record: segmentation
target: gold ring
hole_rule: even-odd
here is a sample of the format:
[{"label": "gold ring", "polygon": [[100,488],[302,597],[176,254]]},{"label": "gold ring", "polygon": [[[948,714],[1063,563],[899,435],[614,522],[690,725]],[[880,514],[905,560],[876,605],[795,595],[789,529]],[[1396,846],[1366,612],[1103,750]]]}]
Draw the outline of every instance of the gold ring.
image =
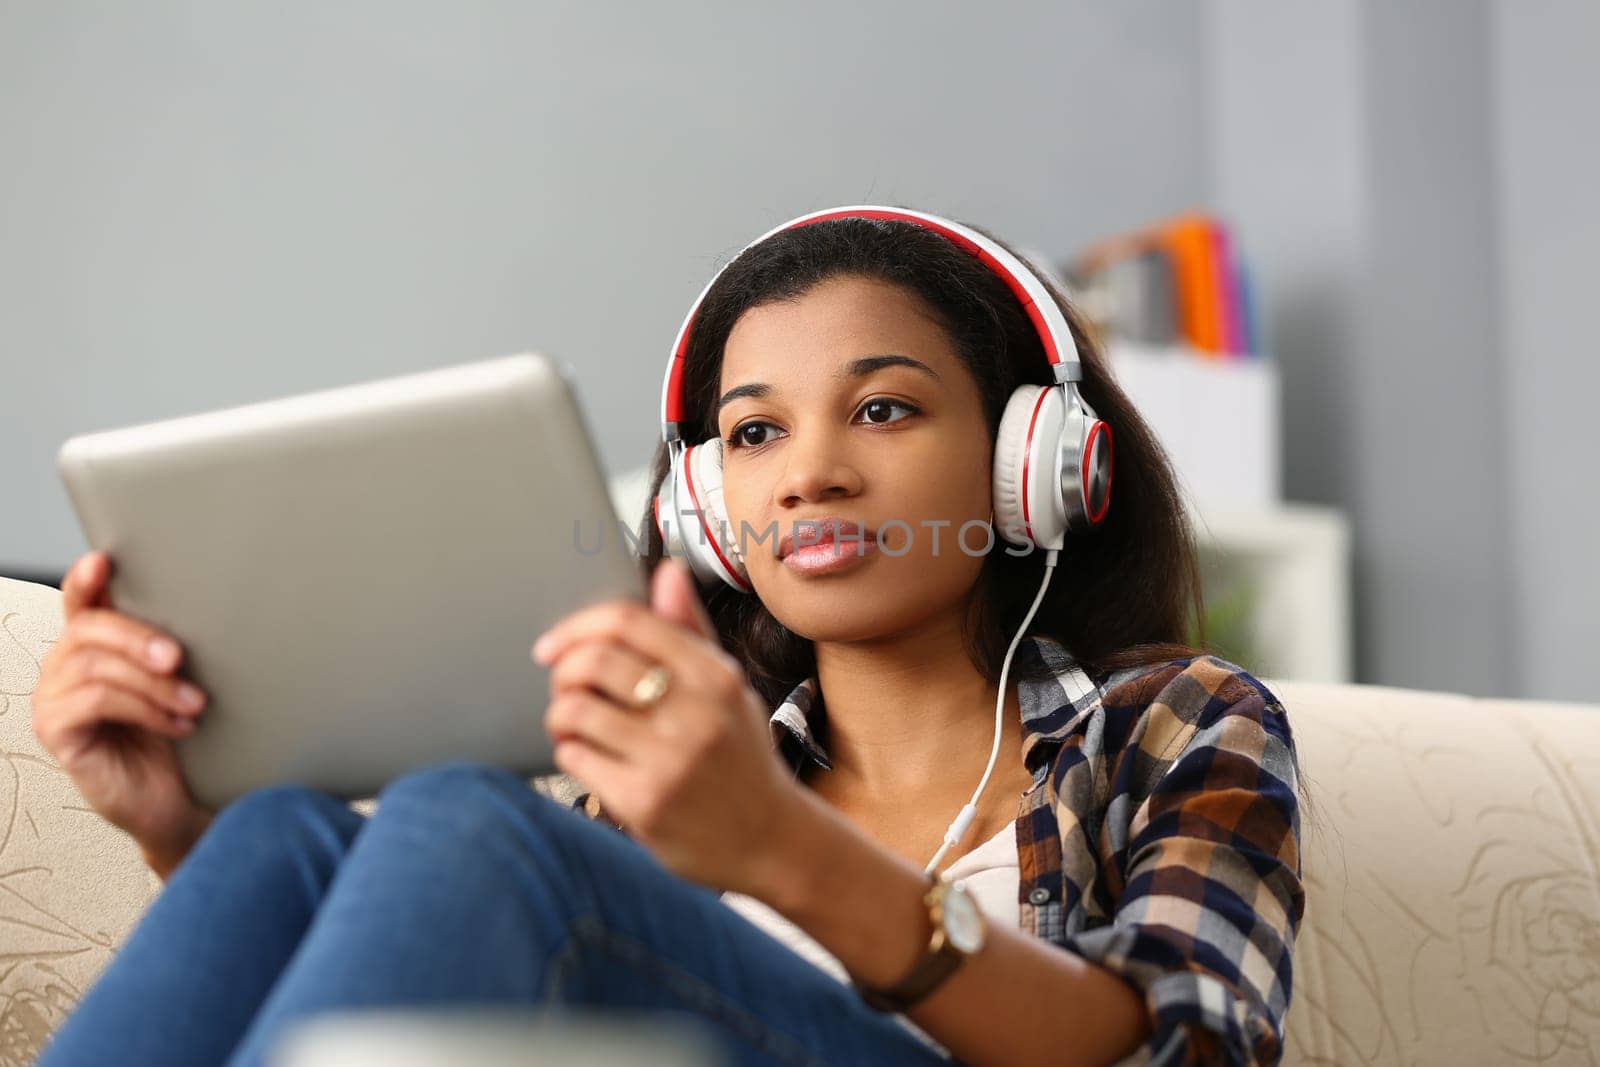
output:
[{"label": "gold ring", "polygon": [[663,665],[655,665],[648,670],[635,685],[632,694],[634,704],[639,707],[648,707],[658,702],[668,690],[672,676],[671,671]]}]

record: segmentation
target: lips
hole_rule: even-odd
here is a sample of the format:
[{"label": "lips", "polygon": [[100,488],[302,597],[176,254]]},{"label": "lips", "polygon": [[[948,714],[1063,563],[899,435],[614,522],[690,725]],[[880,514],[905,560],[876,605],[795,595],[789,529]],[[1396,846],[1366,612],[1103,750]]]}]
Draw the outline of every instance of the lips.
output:
[{"label": "lips", "polygon": [[869,530],[864,532],[860,524],[837,517],[828,517],[811,520],[795,520],[790,531],[782,536],[779,547],[779,559],[789,558],[797,547],[844,542],[852,547],[858,543],[875,543],[875,533]]}]

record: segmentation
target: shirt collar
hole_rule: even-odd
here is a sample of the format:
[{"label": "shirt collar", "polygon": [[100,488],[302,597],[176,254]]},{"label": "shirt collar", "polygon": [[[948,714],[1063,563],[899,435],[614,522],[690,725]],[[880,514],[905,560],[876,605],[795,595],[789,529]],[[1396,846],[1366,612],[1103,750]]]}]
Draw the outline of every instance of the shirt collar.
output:
[{"label": "shirt collar", "polygon": [[[1100,691],[1059,642],[1043,635],[1026,637],[1019,643],[1013,669],[1025,663],[1032,668],[1042,661],[1048,667],[1048,675],[1039,680],[1018,679],[1017,684],[1022,721],[1024,762],[1030,772],[1100,704]],[[773,738],[797,774],[809,763],[831,771],[832,763],[816,734],[825,714],[817,680],[814,675],[798,683],[770,715],[769,724]]]},{"label": "shirt collar", "polygon": [[769,724],[774,740],[798,773],[806,763],[812,763],[831,771],[832,765],[825,751],[816,738],[814,727],[822,713],[817,680],[812,676],[796,685],[770,716]]}]

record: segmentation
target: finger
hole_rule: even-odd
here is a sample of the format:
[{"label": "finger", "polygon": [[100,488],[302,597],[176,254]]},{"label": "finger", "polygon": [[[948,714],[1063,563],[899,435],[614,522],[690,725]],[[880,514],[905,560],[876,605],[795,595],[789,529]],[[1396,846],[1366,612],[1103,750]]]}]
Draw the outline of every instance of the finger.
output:
[{"label": "finger", "polygon": [[103,681],[136,692],[172,713],[188,716],[198,715],[206,703],[205,695],[198,687],[183,679],[151,673],[142,662],[134,662],[118,651],[95,645],[85,645],[69,654],[63,664],[64,690],[87,683]]},{"label": "finger", "polygon": [[594,694],[582,691],[570,691],[554,699],[547,708],[544,723],[546,732],[556,744],[573,739],[581,741],[624,763],[634,763],[648,753],[655,741],[648,720],[633,710],[623,708]]},{"label": "finger", "polygon": [[621,819],[621,814],[614,808],[614,801],[637,794],[637,773],[626,761],[581,739],[573,738],[558,742],[553,749],[553,761],[559,770],[578,779],[598,796],[602,806],[613,819]]},{"label": "finger", "polygon": [[170,674],[182,660],[182,645],[162,631],[117,612],[102,608],[87,608],[80,612],[69,627],[62,641],[70,648],[97,647],[118,653],[160,674]]},{"label": "finger", "polygon": [[104,723],[116,723],[143,728],[170,737],[185,737],[194,731],[194,719],[175,717],[139,693],[105,682],[92,682],[76,688],[59,703],[59,712],[44,724],[47,732],[58,733],[77,731]]},{"label": "finger", "polygon": [[615,600],[584,608],[563,619],[539,638],[534,647],[535,658],[545,665],[555,661],[575,642],[591,640],[608,640],[631,649],[650,662],[670,664],[675,669],[693,674],[701,670],[738,669],[738,663],[714,642],[656,614],[643,604],[626,600]]},{"label": "finger", "polygon": [[81,555],[69,570],[61,586],[63,615],[70,620],[79,610],[101,603],[109,570],[109,557],[103,552],[92,551]]},{"label": "finger", "polygon": [[650,604],[654,612],[714,641],[718,638],[716,629],[701,600],[694,581],[685,565],[679,560],[669,558],[662,561],[651,576],[650,591]]},{"label": "finger", "polygon": [[570,645],[551,670],[551,695],[574,689],[590,690],[621,705],[633,705],[633,690],[640,680],[654,665],[629,648],[611,642],[595,640]]}]

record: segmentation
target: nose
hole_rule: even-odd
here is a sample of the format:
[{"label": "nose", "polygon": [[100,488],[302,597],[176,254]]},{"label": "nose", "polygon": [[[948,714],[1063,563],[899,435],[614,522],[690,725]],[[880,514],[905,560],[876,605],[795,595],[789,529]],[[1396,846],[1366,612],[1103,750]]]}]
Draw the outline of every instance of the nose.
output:
[{"label": "nose", "polygon": [[774,489],[774,497],[780,506],[787,508],[806,503],[819,502],[853,495],[860,491],[860,473],[849,458],[845,444],[837,435],[824,430],[814,430],[808,433],[793,432],[786,445],[784,470]]}]

